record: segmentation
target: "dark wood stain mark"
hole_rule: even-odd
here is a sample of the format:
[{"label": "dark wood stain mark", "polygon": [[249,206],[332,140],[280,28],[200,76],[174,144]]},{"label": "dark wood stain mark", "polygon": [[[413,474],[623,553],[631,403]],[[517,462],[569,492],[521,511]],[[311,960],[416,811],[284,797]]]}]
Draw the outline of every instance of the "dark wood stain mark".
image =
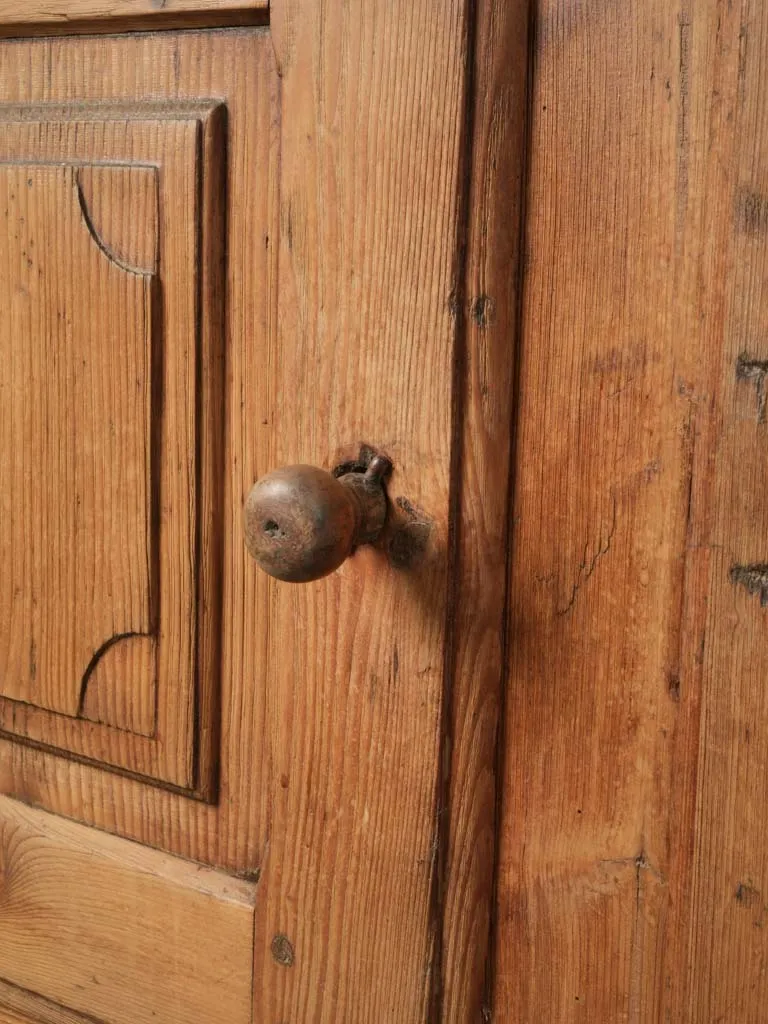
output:
[{"label": "dark wood stain mark", "polygon": [[496,318],[496,307],[495,300],[489,296],[484,294],[475,298],[470,305],[470,315],[473,321],[481,330],[493,325]]},{"label": "dark wood stain mark", "polygon": [[736,229],[748,235],[760,235],[768,232],[768,196],[763,195],[747,187],[740,187],[735,191],[733,217]]},{"label": "dark wood stain mark", "polygon": [[760,902],[760,892],[754,886],[747,882],[739,882],[736,888],[735,894],[735,898],[738,903],[745,907],[750,907]]},{"label": "dark wood stain mark", "polygon": [[293,966],[295,959],[295,955],[293,946],[289,939],[283,933],[278,933],[273,938],[270,946],[271,954],[276,963],[282,966],[289,967]]},{"label": "dark wood stain mark", "polygon": [[[736,365],[736,376],[737,380],[752,382],[755,388],[757,397],[757,417],[758,423],[766,423],[766,393],[765,386],[768,373],[768,360],[759,360],[750,358],[745,352],[738,357]],[[768,215],[768,204],[765,209]]]},{"label": "dark wood stain mark", "polygon": [[395,499],[390,515],[390,522],[384,543],[384,547],[393,566],[398,569],[410,569],[419,563],[426,553],[434,527],[433,520],[411,503],[407,498],[400,496]]},{"label": "dark wood stain mark", "polygon": [[761,607],[768,607],[768,563],[759,563],[746,566],[738,565],[732,566],[729,572],[729,578],[733,584],[743,586],[751,596],[759,594]]},{"label": "dark wood stain mark", "polygon": [[670,697],[675,703],[679,703],[680,699],[680,679],[678,674],[669,674],[667,680],[668,693]]},{"label": "dark wood stain mark", "polygon": [[678,72],[679,106],[677,120],[677,170],[676,193],[677,200],[676,223],[676,234],[677,244],[681,246],[688,205],[689,175],[689,129],[690,87],[691,19],[686,3],[678,16],[679,36],[679,61]]},{"label": "dark wood stain mark", "polygon": [[237,877],[245,881],[256,885],[259,881],[261,876],[261,867],[256,867],[254,868],[247,868],[235,873]]},{"label": "dark wood stain mark", "polygon": [[748,37],[748,29],[746,24],[742,23],[740,27],[739,38],[738,71],[738,92],[739,100],[743,102],[746,91],[746,77],[747,59]]}]

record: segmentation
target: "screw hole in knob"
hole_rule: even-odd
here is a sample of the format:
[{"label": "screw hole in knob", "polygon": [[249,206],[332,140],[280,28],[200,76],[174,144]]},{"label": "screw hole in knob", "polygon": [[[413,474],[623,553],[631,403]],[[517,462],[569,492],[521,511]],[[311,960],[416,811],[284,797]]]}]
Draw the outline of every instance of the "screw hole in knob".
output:
[{"label": "screw hole in knob", "polygon": [[386,520],[387,504],[384,480],[393,467],[385,456],[375,455],[364,472],[349,472],[338,478],[313,466],[299,465],[276,470],[263,477],[254,485],[245,503],[245,536],[248,549],[262,569],[278,579],[290,582],[307,582],[332,573],[359,545],[372,543],[378,538]]}]

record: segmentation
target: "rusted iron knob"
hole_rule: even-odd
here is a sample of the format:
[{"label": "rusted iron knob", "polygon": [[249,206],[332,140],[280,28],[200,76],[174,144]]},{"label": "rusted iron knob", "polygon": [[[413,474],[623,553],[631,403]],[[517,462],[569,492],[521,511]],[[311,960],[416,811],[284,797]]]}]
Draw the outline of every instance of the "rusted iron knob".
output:
[{"label": "rusted iron knob", "polygon": [[388,505],[383,480],[391,470],[391,463],[385,456],[375,455],[364,472],[349,472],[337,478],[330,473],[309,465],[298,465],[275,470],[261,478],[252,488],[245,503],[245,537],[248,550],[262,569],[275,578],[290,582],[309,582],[335,571],[359,545],[375,542],[385,523]]}]

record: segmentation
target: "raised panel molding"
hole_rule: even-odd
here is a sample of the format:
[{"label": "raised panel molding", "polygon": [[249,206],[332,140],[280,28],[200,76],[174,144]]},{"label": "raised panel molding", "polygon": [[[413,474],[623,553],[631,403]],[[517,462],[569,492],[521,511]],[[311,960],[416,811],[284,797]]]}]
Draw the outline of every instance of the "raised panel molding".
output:
[{"label": "raised panel molding", "polygon": [[269,0],[151,0],[33,0],[0,0],[0,35],[53,33],[57,32],[114,31],[136,28],[153,29],[194,25],[203,26],[267,24],[269,12]]},{"label": "raised panel molding", "polygon": [[213,795],[219,661],[219,487],[223,440],[223,291],[225,107],[205,103],[0,107],[0,209],[9,243],[0,255],[0,499],[3,511],[0,533],[0,733],[209,797]]}]

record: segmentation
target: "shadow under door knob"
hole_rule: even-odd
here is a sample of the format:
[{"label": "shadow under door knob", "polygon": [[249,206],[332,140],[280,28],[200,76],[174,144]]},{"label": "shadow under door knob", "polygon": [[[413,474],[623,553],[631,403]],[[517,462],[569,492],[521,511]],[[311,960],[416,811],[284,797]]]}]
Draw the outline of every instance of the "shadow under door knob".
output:
[{"label": "shadow under door knob", "polygon": [[360,545],[374,542],[381,533],[387,514],[387,500],[383,482],[393,466],[385,456],[375,455],[364,472],[349,472],[337,478],[328,472],[309,465],[299,465],[278,469],[262,477],[252,488],[245,503],[245,537],[248,550],[263,570],[275,578],[290,582],[308,582],[330,574]]}]

